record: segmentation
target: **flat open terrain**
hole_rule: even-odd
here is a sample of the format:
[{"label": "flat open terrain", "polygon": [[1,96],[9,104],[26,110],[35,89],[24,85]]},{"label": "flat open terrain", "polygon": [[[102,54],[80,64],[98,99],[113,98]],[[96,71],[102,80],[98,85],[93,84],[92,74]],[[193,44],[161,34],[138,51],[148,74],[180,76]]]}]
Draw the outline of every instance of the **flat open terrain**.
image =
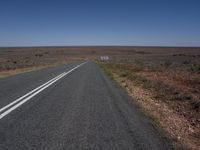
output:
[{"label": "flat open terrain", "polygon": [[[54,77],[63,71],[66,67],[64,64],[72,62],[79,62],[89,60],[96,61],[101,67],[110,77],[118,82],[129,94],[124,97],[117,94],[123,95],[124,91],[112,83],[107,77],[95,64],[91,62],[74,71],[74,74],[64,77],[54,84],[53,86],[65,79],[68,81],[62,82],[55,93],[54,92],[44,95],[44,99],[37,96],[4,118],[1,128],[3,144],[5,148],[13,145],[10,143],[15,136],[19,136],[19,139],[27,140],[27,146],[31,143],[38,145],[37,138],[39,133],[44,133],[43,137],[46,139],[53,135],[58,138],[62,133],[61,140],[66,137],[73,148],[76,144],[77,139],[83,147],[90,148],[98,147],[99,142],[104,149],[115,146],[123,149],[129,147],[139,149],[143,140],[147,140],[147,145],[144,144],[144,150],[148,145],[154,149],[160,149],[160,143],[169,143],[162,138],[158,138],[153,129],[143,120],[150,120],[139,115],[138,107],[142,108],[146,114],[153,118],[155,124],[158,124],[172,140],[177,148],[181,148],[200,149],[200,135],[200,48],[146,47],[35,47],[29,48],[0,48],[0,70],[1,82],[0,103],[2,107]],[[35,118],[36,114],[44,119],[46,114],[51,121],[46,120],[51,124],[52,121],[51,133],[47,134],[46,124],[41,122],[40,118]],[[52,66],[63,66],[64,67],[54,67],[50,69],[45,69],[34,72],[27,73],[5,78],[3,77],[37,69],[40,69]],[[48,116],[48,113],[57,113],[61,126],[58,132],[55,128],[58,124],[53,122],[59,121],[54,117]],[[23,128],[26,128],[34,131],[32,137],[35,137],[35,141],[29,141],[28,135]],[[97,134],[93,145],[87,141],[95,134]],[[100,56],[108,56],[110,60],[104,61],[100,60]],[[30,117],[34,121],[38,122],[38,126],[31,125]],[[97,131],[105,128],[105,133],[109,130],[108,134],[100,133]],[[44,110],[37,102],[42,103],[47,106]],[[16,121],[18,130],[14,131],[14,125]],[[29,116],[28,110],[30,106],[33,109]],[[137,127],[144,125],[144,132]],[[81,124],[85,130],[79,130],[79,124]],[[149,142],[147,136],[152,136],[153,140]],[[20,141],[15,141],[14,146],[18,145]],[[51,86],[40,94],[46,93]],[[57,143],[62,149],[63,143]],[[105,142],[109,142],[108,147],[103,147],[106,146]],[[59,109],[63,111],[63,115],[58,111]],[[25,119],[20,124],[19,119]],[[105,141],[98,140],[105,137]],[[164,144],[163,149],[169,147]],[[21,115],[16,116],[15,111]],[[128,104],[131,100],[134,104]],[[55,112],[49,112],[52,108]],[[43,141],[44,147],[47,141]],[[50,100],[49,104],[44,102]],[[69,101],[75,98],[74,102]],[[133,138],[137,135],[140,138]],[[70,119],[66,119],[69,114]],[[67,135],[71,135],[71,140]],[[27,147],[23,143],[22,147]],[[107,121],[101,123],[104,119]],[[130,122],[139,122],[134,124]],[[91,131],[88,135],[85,133]],[[77,76],[75,72],[79,72]],[[74,95],[82,95],[77,97]],[[54,104],[57,108],[53,108]],[[68,111],[63,108],[70,109]],[[72,78],[70,81],[67,78]],[[60,103],[56,104],[57,100]],[[8,136],[12,137],[9,140]],[[26,118],[28,118],[26,125]],[[10,133],[17,133],[12,135]],[[78,75],[79,78],[75,79]],[[139,133],[140,131],[144,136]],[[108,120],[109,116],[110,122]]]},{"label": "flat open terrain", "polygon": [[[148,118],[141,114],[136,105],[132,104],[129,96],[120,88],[115,84],[101,71],[97,65],[90,61],[83,64],[79,63],[75,63],[38,71],[26,73],[2,79],[0,79],[0,107],[3,108],[21,96],[30,93],[1,112],[0,117],[0,149],[10,149],[14,150],[23,149],[83,149],[125,150],[134,149],[139,149],[166,150],[171,149],[170,143],[162,134],[162,132],[156,129]],[[44,83],[66,71],[66,74],[52,81],[46,85],[47,87],[41,90],[44,86],[31,93],[29,92],[38,87]]]},{"label": "flat open terrain", "polygon": [[189,71],[194,71],[198,72],[199,70],[200,48],[178,48],[150,47],[113,47],[108,47],[31,47],[25,48],[27,47],[21,48],[0,48],[0,71],[4,70],[8,70],[27,67],[33,66],[44,65],[48,65],[52,63],[78,61],[87,59],[94,60],[99,60],[99,57],[106,55],[110,57],[110,62],[118,63],[122,63],[135,64],[142,63],[148,65],[152,67],[168,67],[182,69]]}]

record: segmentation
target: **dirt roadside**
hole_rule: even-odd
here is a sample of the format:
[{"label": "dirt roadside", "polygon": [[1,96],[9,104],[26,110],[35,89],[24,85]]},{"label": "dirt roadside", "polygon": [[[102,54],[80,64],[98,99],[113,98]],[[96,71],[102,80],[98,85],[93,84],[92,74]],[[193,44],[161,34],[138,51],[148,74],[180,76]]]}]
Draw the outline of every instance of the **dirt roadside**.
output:
[{"label": "dirt roadside", "polygon": [[[155,78],[157,72],[153,72],[153,75],[146,75],[148,71],[140,70],[140,71],[133,66],[122,64],[101,63],[98,63],[103,70],[112,78],[125,88],[133,99],[137,101],[138,105],[143,109],[146,114],[152,118],[154,122],[165,130],[167,134],[173,142],[175,149],[193,149],[195,150],[200,149],[200,110],[197,106],[198,101],[195,104],[194,93],[192,96],[187,93],[183,90],[181,90],[176,86],[171,86],[169,81],[162,78],[166,75],[165,73],[162,77],[160,73],[160,78]],[[196,92],[196,97],[200,96]],[[171,79],[170,78],[169,74],[167,79]],[[189,85],[186,86],[191,88]]]}]

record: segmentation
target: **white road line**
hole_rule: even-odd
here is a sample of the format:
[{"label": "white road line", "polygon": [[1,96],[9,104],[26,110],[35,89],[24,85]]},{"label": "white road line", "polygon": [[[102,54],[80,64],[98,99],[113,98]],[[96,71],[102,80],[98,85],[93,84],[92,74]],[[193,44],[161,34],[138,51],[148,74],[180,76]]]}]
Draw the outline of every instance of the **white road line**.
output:
[{"label": "white road line", "polygon": [[33,93],[41,88],[54,80],[64,74],[65,73],[63,73],[59,75],[47,82],[33,90],[23,96],[19,98],[7,105],[0,109],[0,113],[1,112],[13,105],[21,100],[29,95]]},{"label": "white road line", "polygon": [[[0,115],[0,119],[1,119],[17,108],[21,106],[23,104],[29,100],[33,97],[35,96],[51,85],[68,74],[78,68],[86,63],[85,61],[84,63],[83,63],[79,65],[78,65],[69,71],[67,72],[65,72],[54,78],[42,85],[35,89],[23,96],[11,103],[0,109],[2,111],[11,106],[12,106],[11,108],[10,108],[4,112]],[[18,104],[15,105],[14,104],[16,103]],[[20,103],[18,103],[16,102],[18,102]],[[14,105],[14,106],[13,106],[11,105]],[[24,98],[26,99],[23,99]]]}]

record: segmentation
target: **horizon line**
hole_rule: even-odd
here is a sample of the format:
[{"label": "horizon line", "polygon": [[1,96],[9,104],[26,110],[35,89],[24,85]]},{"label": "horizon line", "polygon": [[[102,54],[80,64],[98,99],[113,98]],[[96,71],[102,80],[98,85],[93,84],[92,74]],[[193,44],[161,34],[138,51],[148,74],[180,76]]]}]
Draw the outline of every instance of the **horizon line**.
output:
[{"label": "horizon line", "polygon": [[171,48],[200,48],[200,46],[182,46],[174,45],[170,46],[166,45],[48,45],[50,46],[46,45],[28,45],[30,46],[26,45],[28,46],[0,46],[0,48],[35,48],[40,47],[38,48],[45,47],[156,47]]}]

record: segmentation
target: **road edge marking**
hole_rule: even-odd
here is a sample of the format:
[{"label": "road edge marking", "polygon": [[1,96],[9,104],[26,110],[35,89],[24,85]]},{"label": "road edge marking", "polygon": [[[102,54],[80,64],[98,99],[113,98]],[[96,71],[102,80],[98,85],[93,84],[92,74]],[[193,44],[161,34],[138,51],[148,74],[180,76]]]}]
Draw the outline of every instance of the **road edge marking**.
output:
[{"label": "road edge marking", "polygon": [[[79,65],[78,65],[67,72],[63,72],[63,73],[55,77],[49,81],[40,86],[28,93],[14,101],[0,109],[0,113],[1,112],[4,110],[6,110],[6,111],[0,114],[0,119],[1,119],[10,113],[14,110],[19,107],[26,102],[44,90],[54,83],[62,78],[76,69],[80,67],[86,63],[88,62],[85,62],[83,63]],[[17,103],[18,102],[20,103]],[[10,107],[12,108],[9,108]],[[8,108],[10,109],[7,109]]]}]

